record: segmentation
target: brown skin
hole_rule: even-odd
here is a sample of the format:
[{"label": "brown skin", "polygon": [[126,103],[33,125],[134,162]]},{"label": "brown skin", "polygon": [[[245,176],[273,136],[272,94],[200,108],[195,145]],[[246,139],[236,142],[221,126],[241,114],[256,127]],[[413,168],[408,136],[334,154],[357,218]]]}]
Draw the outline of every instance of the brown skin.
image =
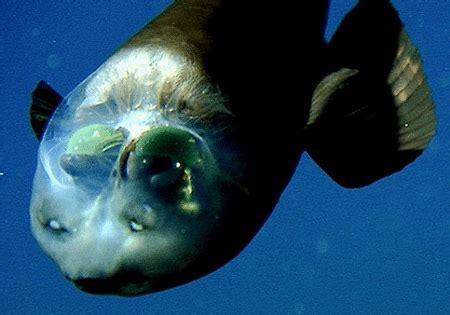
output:
[{"label": "brown skin", "polygon": [[[388,0],[361,0],[345,19],[329,45],[325,45],[323,35],[328,0],[309,1],[298,9],[298,3],[286,0],[275,4],[253,0],[179,0],[124,45],[116,56],[123,64],[122,70],[126,75],[143,54],[157,52],[176,61],[179,70],[160,82],[156,103],[162,111],[187,118],[185,128],[194,130],[205,141],[215,161],[189,178],[197,191],[199,205],[206,210],[195,221],[179,216],[175,205],[160,203],[155,192],[147,189],[145,167],[140,168],[139,160],[121,160],[121,172],[124,165],[142,175],[114,186],[100,195],[110,202],[111,215],[108,222],[116,223],[118,218],[126,223],[147,204],[152,205],[161,223],[150,221],[147,235],[151,242],[139,242],[140,246],[115,256],[118,260],[92,260],[99,249],[107,252],[125,239],[139,240],[139,235],[122,224],[113,233],[122,238],[95,239],[96,223],[103,227],[101,220],[93,221],[87,232],[92,234],[80,247],[89,264],[74,264],[66,255],[72,248],[59,240],[63,233],[75,231],[63,222],[77,221],[78,217],[70,212],[60,219],[54,217],[54,212],[68,201],[61,189],[52,201],[51,181],[44,177],[45,166],[38,167],[32,205],[35,236],[43,238],[42,244],[65,266],[72,281],[82,289],[92,293],[130,295],[137,295],[169,288],[198,278],[220,267],[240,252],[256,233],[270,214],[296,167],[301,154],[307,148],[310,155],[336,182],[348,187],[361,187],[401,169],[420,154],[434,133],[433,105],[430,96],[419,105],[410,103],[403,107],[428,113],[420,120],[397,109],[409,100],[394,92],[402,84],[423,78],[423,73],[415,74],[421,65],[416,55],[413,64],[397,62],[397,53],[403,50],[402,57],[409,58],[416,53],[414,48],[405,38],[401,22]],[[38,135],[42,132],[42,118],[48,118],[48,108],[41,108],[45,103],[35,94],[32,102],[37,108],[31,115],[40,123],[33,126]],[[425,84],[419,84],[411,99],[431,94]],[[208,94],[216,87],[221,93],[220,101],[233,115],[217,109],[216,93]],[[162,72],[168,68],[164,63],[137,64],[139,70],[148,69],[159,64]],[[175,107],[170,107],[170,98],[178,91],[187,92],[175,100]],[[66,242],[83,240],[83,234],[73,233]],[[151,91],[138,89],[138,102]],[[391,71],[400,73],[391,84],[388,79]],[[106,72],[109,79],[123,79],[114,72]],[[124,85],[122,98],[127,99],[130,85]],[[100,209],[86,200],[88,211]],[[132,79],[131,86],[148,81]],[[314,107],[312,120],[308,119],[312,102]],[[209,97],[207,102],[198,101],[205,93]],[[141,48],[136,55],[126,49]],[[45,95],[48,89],[40,85],[39,91]],[[45,161],[53,161],[54,156],[47,154]],[[408,150],[400,150],[400,144],[407,145]],[[171,201],[170,192],[165,192],[166,199]],[[200,115],[209,109],[211,116]],[[166,239],[174,247],[166,247]],[[319,92],[314,92],[320,81]]]},{"label": "brown skin", "polygon": [[[35,234],[57,262],[62,262],[62,269],[75,284],[87,292],[102,294],[136,295],[166,289],[198,278],[220,267],[237,255],[248,243],[260,228],[275,206],[297,165],[304,148],[304,126],[309,112],[313,90],[324,74],[324,43],[322,35],[328,1],[322,0],[303,6],[300,12],[291,1],[273,6],[260,1],[215,0],[179,0],[122,46],[114,57],[127,56],[126,50],[147,47],[149,55],[155,50],[168,53],[179,62],[187,62],[185,68],[194,69],[165,82],[158,95],[162,109],[176,87],[190,84],[193,77],[208,86],[217,87],[231,116],[219,114],[210,119],[196,115],[185,127],[200,132],[211,152],[218,171],[206,170],[215,179],[209,184],[199,184],[198,188],[206,214],[193,220],[170,217],[170,222],[147,232],[157,239],[166,236],[177,241],[173,251],[163,255],[164,245],[151,247],[149,256],[145,258],[148,243],[142,243],[142,251],[124,252],[117,256],[119,263],[115,265],[113,259],[93,262],[85,266],[78,261],[75,265],[65,258],[66,243],[56,243],[59,237],[48,222],[52,214],[47,210],[56,209],[66,201],[64,197],[52,202],[41,196],[50,195],[51,189],[42,166],[38,171],[32,209]],[[115,224],[128,210],[127,197],[136,210],[142,202],[152,202],[144,184],[131,180],[118,185],[111,185],[111,195],[104,195],[113,211],[109,219]],[[90,256],[98,246],[107,251],[111,245],[110,240],[96,242],[89,237],[89,242],[80,246],[84,258]],[[172,212],[157,204],[155,208],[162,218],[168,218]],[[130,235],[127,227],[122,224],[116,231],[123,238]],[[78,231],[67,237],[68,244],[86,231]],[[86,203],[88,211],[96,211],[96,207]],[[87,233],[94,233],[96,225],[93,223]],[[100,274],[98,265],[104,267],[106,271]],[[74,231],[69,225],[64,231]],[[133,239],[140,238],[131,232]],[[120,267],[112,272],[113,265]],[[180,101],[177,110],[184,105]]]},{"label": "brown skin", "polygon": [[[309,109],[312,90],[323,76],[323,33],[328,1],[316,1],[299,9],[290,1],[280,4],[266,4],[260,1],[210,0],[179,0],[146,26],[125,44],[122,49],[148,45],[163,47],[170,50],[179,52],[193,62],[201,66],[206,76],[215,83],[229,100],[229,107],[235,118],[236,126],[233,135],[248,156],[246,184],[256,199],[258,212],[262,211],[261,206],[266,207],[265,213],[271,210],[294,170],[303,149],[301,131]],[[301,46],[294,45],[297,38]]]},{"label": "brown skin", "polygon": [[[230,192],[224,195],[237,196],[232,200],[227,200],[232,231],[228,225],[217,227],[225,231],[217,232],[222,238],[208,241],[210,250],[204,251],[208,256],[198,260],[191,271],[180,275],[173,275],[172,279],[160,279],[161,285],[186,282],[218,268],[235,255],[247,244],[270,214],[294,171],[303,150],[302,131],[309,109],[312,91],[322,77],[324,46],[322,34],[328,1],[316,1],[305,6],[301,12],[290,2],[281,5],[268,5],[261,1],[207,0],[179,0],[147,25],[124,45],[122,49],[146,46],[156,46],[178,52],[203,69],[205,76],[219,87],[229,101],[229,107],[234,116],[228,131],[229,140],[242,153],[241,184],[250,192],[248,196]],[[223,190],[235,189],[224,184]],[[300,39],[300,46],[296,47],[295,39]]]},{"label": "brown skin", "polygon": [[[266,4],[262,1],[210,0],[178,0],[121,47],[118,51],[145,46],[158,47],[179,53],[200,68],[207,79],[218,87],[228,100],[228,106],[234,117],[224,122],[226,129],[223,142],[239,153],[241,164],[237,176],[241,185],[240,189],[224,181],[222,188],[223,195],[235,196],[226,200],[227,217],[221,220],[228,223],[215,228],[217,239],[209,239],[205,257],[198,257],[197,262],[181,274],[173,274],[152,280],[152,292],[193,280],[218,268],[239,253],[251,239],[272,211],[295,169],[303,149],[302,128],[307,118],[312,93],[323,74],[320,66],[323,62],[324,42],[322,36],[328,1],[322,0],[303,6],[301,11],[290,0],[282,4]],[[114,279],[106,280],[105,287],[122,281],[118,274]],[[226,167],[227,147],[221,148],[225,161],[217,161]],[[297,38],[301,46],[296,45]]]}]

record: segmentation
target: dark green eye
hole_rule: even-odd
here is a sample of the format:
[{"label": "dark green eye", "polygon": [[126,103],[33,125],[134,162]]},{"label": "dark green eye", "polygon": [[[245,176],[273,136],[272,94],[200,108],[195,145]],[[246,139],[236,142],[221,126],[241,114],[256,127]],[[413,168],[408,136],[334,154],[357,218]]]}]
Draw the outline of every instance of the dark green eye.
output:
[{"label": "dark green eye", "polygon": [[150,177],[150,182],[158,187],[174,183],[180,180],[185,172],[185,169],[191,169],[201,165],[203,162],[201,148],[199,141],[195,139],[193,135],[187,131],[183,129],[170,126],[159,126],[146,131],[140,136],[129,151],[122,153],[128,155],[124,161],[124,165],[120,165],[121,169],[125,170],[124,177],[132,179],[146,179]]},{"label": "dark green eye", "polygon": [[201,154],[199,145],[193,135],[185,130],[169,126],[161,126],[159,127],[153,128],[143,133],[138,141],[136,142],[135,151],[136,156],[140,157],[151,156],[160,156],[167,157],[175,163],[179,163],[186,165],[193,166],[202,162]]},{"label": "dark green eye", "polygon": [[201,143],[189,132],[183,129],[169,126],[160,126],[151,129],[143,133],[130,151],[126,162],[126,178],[133,180],[140,180],[143,184],[148,185],[149,189],[156,194],[160,198],[176,204],[176,207],[189,214],[197,214],[201,208],[194,199],[194,191],[195,193],[193,170],[205,165],[204,157],[205,153]]},{"label": "dark green eye", "polygon": [[181,167],[180,163],[174,163],[168,158],[155,158],[149,168],[150,174],[152,175],[151,178],[150,183],[152,187],[166,187],[170,185],[176,184],[182,179],[183,171],[182,167]]},{"label": "dark green eye", "polygon": [[161,189],[166,188],[179,182],[182,176],[183,170],[180,163],[175,162],[166,156],[138,156],[134,153],[130,153],[127,163],[126,178],[133,180],[143,180],[149,184],[152,189]]}]

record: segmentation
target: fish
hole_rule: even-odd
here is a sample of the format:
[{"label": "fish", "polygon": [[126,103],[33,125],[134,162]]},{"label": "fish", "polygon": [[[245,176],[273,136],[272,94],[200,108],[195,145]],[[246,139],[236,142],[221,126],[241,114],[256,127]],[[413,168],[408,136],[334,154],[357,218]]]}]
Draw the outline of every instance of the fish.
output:
[{"label": "fish", "polygon": [[426,81],[421,58],[392,4],[386,0],[360,0],[346,15],[329,41],[324,38],[330,1],[318,0],[295,5],[286,1],[276,6],[259,1],[177,0],[118,49],[98,68],[64,97],[45,81],[40,81],[32,93],[30,112],[31,127],[40,143],[30,205],[31,230],[38,244],[75,286],[88,293],[135,296],[164,290],[188,283],[216,270],[238,255],[248,244],[269,217],[305,151],[339,185],[349,188],[363,187],[400,171],[419,157],[436,133],[436,119],[431,91]]}]

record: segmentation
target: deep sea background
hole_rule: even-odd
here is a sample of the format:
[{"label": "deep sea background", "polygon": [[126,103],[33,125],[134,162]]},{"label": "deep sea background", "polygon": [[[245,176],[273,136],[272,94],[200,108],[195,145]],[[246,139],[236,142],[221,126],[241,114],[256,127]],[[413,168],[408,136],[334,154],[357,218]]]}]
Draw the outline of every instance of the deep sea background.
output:
[{"label": "deep sea background", "polygon": [[[30,93],[38,80],[45,79],[62,94],[66,94],[106,59],[110,53],[168,5],[168,0],[136,0],[120,1],[58,0],[0,0],[0,141],[0,314],[38,313],[55,314],[98,313],[177,314],[450,314],[450,8],[447,0],[393,0],[408,30],[421,52],[437,108],[438,132],[429,149],[414,163],[399,173],[363,189],[347,190],[334,183],[305,155],[273,214],[248,247],[231,262],[219,270],[197,281],[171,290],[136,298],[126,298],[89,295],[80,291],[66,281],[53,262],[40,250],[30,233],[28,207],[37,153],[38,144],[29,126],[28,112]],[[332,33],[338,22],[356,1],[334,0],[331,7],[328,35]]]}]

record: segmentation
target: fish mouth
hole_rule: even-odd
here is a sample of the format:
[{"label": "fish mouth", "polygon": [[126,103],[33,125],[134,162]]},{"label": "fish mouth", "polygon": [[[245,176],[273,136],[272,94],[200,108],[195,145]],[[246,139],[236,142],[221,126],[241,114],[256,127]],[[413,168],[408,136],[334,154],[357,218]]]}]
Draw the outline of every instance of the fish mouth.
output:
[{"label": "fish mouth", "polygon": [[135,273],[124,273],[105,278],[97,277],[84,277],[73,279],[66,277],[69,280],[79,289],[87,293],[98,295],[117,295],[130,297],[137,296],[147,293],[150,289],[152,281],[141,274]]}]

